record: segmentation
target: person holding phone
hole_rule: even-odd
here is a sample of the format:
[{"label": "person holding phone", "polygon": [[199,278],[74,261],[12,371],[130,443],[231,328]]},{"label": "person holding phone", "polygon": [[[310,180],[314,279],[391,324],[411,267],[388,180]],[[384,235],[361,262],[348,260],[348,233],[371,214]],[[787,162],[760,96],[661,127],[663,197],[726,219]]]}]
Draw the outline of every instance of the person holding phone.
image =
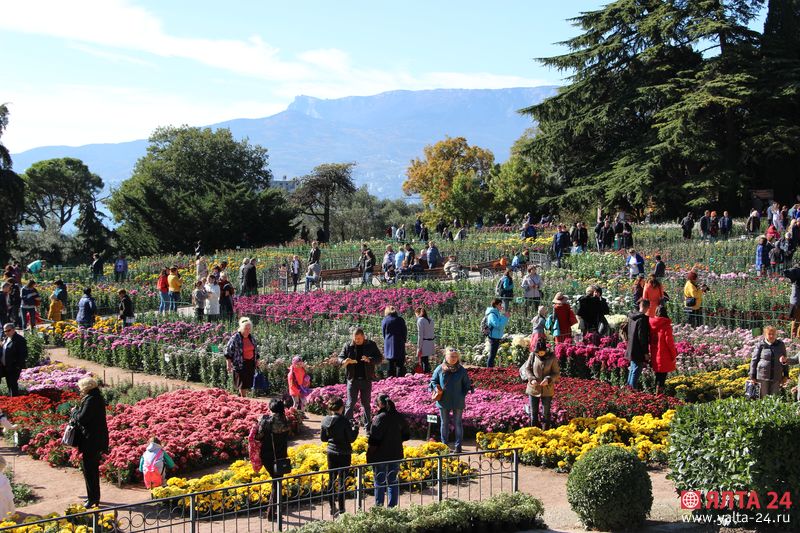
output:
[{"label": "person holding phone", "polygon": [[352,420],[355,403],[359,398],[363,409],[364,423],[365,428],[369,429],[371,425],[371,400],[372,382],[375,378],[375,367],[382,362],[383,358],[375,342],[367,338],[362,328],[353,329],[352,339],[345,344],[338,358],[339,363],[346,368],[347,386],[347,395],[344,416]]}]

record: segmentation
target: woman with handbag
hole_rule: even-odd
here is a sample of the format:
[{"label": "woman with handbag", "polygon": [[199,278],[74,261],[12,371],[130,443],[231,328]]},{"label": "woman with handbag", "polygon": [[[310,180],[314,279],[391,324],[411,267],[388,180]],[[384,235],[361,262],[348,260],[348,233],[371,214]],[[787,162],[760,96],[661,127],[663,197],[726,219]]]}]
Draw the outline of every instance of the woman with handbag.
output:
[{"label": "woman with handbag", "polygon": [[465,397],[473,388],[467,370],[460,364],[460,354],[455,348],[447,347],[444,351],[444,361],[434,371],[429,385],[432,392],[432,400],[436,401],[436,405],[440,413],[440,430],[441,442],[447,445],[450,431],[450,423],[452,419],[455,431],[455,453],[462,453],[463,427],[462,419],[465,406]]},{"label": "woman with handbag", "polygon": [[560,380],[560,368],[557,359],[552,351],[548,350],[546,340],[539,339],[535,348],[531,353],[525,365],[525,375],[528,382],[525,393],[529,396],[530,427],[539,427],[539,408],[541,403],[543,419],[542,429],[549,429],[551,425],[551,404],[554,393],[554,385]]},{"label": "woman with handbag", "polygon": [[378,399],[378,413],[375,417],[369,431],[368,446],[366,457],[367,463],[380,463],[373,466],[373,471],[375,483],[375,506],[383,506],[388,488],[388,507],[397,507],[399,500],[398,474],[400,463],[404,457],[403,442],[410,439],[410,429],[404,416],[396,410],[394,402],[385,394],[381,394]]},{"label": "woman with handbag", "polygon": [[75,427],[75,436],[73,444],[82,454],[82,467],[87,493],[87,498],[83,504],[87,508],[98,506],[100,501],[100,477],[99,470],[101,455],[109,450],[109,437],[106,416],[106,402],[98,388],[98,383],[94,378],[86,377],[78,380],[78,385],[81,395],[81,403],[72,411],[70,419]]},{"label": "woman with handbag", "polygon": [[703,323],[703,317],[701,308],[703,296],[706,289],[705,287],[698,287],[697,282],[698,276],[696,271],[692,270],[687,275],[687,280],[685,284],[683,293],[684,297],[685,311],[688,323],[694,327],[700,327]]},{"label": "woman with handbag", "polygon": [[[328,490],[331,515],[333,519],[345,512],[345,501],[346,479],[348,475],[348,468],[352,461],[352,444],[358,436],[359,430],[357,422],[343,416],[344,410],[344,401],[339,397],[335,397],[328,404],[329,415],[322,420],[320,437],[322,442],[327,442],[327,465],[329,470],[338,469],[334,472],[329,474]],[[338,512],[335,504],[338,499]]]},{"label": "woman with handbag", "polygon": [[248,317],[240,317],[238,331],[232,335],[227,344],[224,355],[227,360],[227,368],[229,372],[233,371],[233,378],[234,386],[238,389],[241,397],[247,396],[253,384],[256,366],[259,358],[258,344],[252,334],[252,323]]},{"label": "woman with handbag", "polygon": [[[279,478],[291,472],[291,464],[288,458],[288,441],[290,425],[285,413],[285,406],[282,400],[272,399],[269,405],[271,415],[264,415],[259,419],[255,439],[261,442],[260,457],[262,465],[273,479]],[[267,518],[271,520],[275,517],[276,511],[275,506],[277,498],[277,491],[281,490],[278,484],[274,482],[268,504]]]}]

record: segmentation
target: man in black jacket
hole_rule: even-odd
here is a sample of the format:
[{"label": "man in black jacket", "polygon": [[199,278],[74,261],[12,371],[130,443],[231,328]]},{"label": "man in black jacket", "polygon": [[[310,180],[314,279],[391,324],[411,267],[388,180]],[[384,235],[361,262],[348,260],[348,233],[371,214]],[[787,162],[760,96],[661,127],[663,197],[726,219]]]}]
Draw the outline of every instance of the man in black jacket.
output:
[{"label": "man in black jacket", "polygon": [[683,218],[680,223],[682,230],[683,238],[686,240],[691,240],[692,236],[692,232],[695,224],[692,213],[688,212],[686,217]]},{"label": "man in black jacket", "polygon": [[347,397],[344,416],[352,419],[355,403],[359,398],[364,412],[364,426],[369,429],[371,422],[371,396],[372,382],[375,378],[375,366],[381,363],[383,358],[375,342],[366,338],[363,329],[357,327],[352,333],[352,340],[345,344],[338,358],[339,363],[345,366],[347,381]]},{"label": "man in black jacket", "polygon": [[710,235],[710,224],[711,220],[710,215],[710,211],[706,210],[702,216],[699,221],[699,225],[701,236],[703,240],[707,239]]},{"label": "man in black jacket", "polygon": [[367,463],[383,463],[374,466],[375,506],[383,506],[385,495],[388,487],[388,507],[394,507],[398,505],[399,497],[398,474],[400,462],[404,458],[403,442],[411,438],[408,424],[404,416],[396,410],[394,403],[386,394],[380,394],[378,401],[379,411],[369,432],[367,458]]},{"label": "man in black jacket", "polygon": [[12,397],[20,395],[18,384],[18,380],[22,369],[25,369],[28,356],[28,350],[25,338],[17,332],[13,323],[7,323],[3,326],[4,336],[0,353],[0,377],[5,376],[7,385]]},{"label": "man in black jacket", "polygon": [[593,333],[598,331],[600,323],[600,300],[596,295],[596,289],[593,285],[586,289],[586,294],[580,297],[577,302],[577,311],[576,313],[581,320],[581,326],[582,334]]},{"label": "man in black jacket", "polygon": [[630,314],[628,320],[628,336],[627,343],[626,358],[630,362],[628,372],[628,386],[634,389],[638,388],[638,381],[643,367],[649,356],[649,350],[650,332],[649,319],[646,313],[649,307],[649,300],[641,299],[639,306],[639,311]]},{"label": "man in black jacket", "polygon": [[313,241],[311,250],[309,251],[309,255],[307,263],[308,264],[319,262],[321,257],[321,251],[319,247],[319,241]]}]

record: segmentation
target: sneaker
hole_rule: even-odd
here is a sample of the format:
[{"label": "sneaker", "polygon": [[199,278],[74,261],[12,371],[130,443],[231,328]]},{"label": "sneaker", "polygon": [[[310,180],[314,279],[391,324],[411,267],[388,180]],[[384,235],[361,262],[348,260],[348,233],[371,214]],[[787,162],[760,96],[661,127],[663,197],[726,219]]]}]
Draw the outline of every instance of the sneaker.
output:
[{"label": "sneaker", "polygon": [[455,453],[458,454],[462,453],[462,447],[461,445],[457,445],[455,448]]}]

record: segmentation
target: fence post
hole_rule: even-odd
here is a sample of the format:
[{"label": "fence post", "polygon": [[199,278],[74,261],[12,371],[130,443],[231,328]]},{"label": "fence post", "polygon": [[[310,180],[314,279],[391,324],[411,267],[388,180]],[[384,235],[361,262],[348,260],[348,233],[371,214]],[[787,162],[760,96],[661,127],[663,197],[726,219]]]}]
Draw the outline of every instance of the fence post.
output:
[{"label": "fence post", "polygon": [[513,462],[512,485],[512,493],[518,492],[519,488],[518,486],[519,482],[519,450],[514,448],[513,453]]},{"label": "fence post", "polygon": [[276,500],[277,504],[276,514],[278,531],[283,531],[283,512],[282,505],[283,503],[282,484],[280,480],[273,482],[273,490],[277,490],[277,496]]},{"label": "fence post", "polygon": [[362,492],[364,488],[363,483],[364,479],[363,472],[364,465],[358,465],[356,473],[357,478],[356,481],[356,509],[359,511],[363,511],[363,502],[364,504],[363,492]]},{"label": "fence post", "polygon": [[195,494],[191,494],[189,504],[189,509],[190,533],[196,533],[197,518],[196,503],[196,498]]},{"label": "fence post", "polygon": [[442,467],[442,457],[441,455],[437,457],[437,502],[443,502],[443,490]]},{"label": "fence post", "polygon": [[97,520],[99,511],[96,511],[92,513],[92,531],[93,533],[97,533],[101,530],[99,529],[98,528],[98,522]]}]

